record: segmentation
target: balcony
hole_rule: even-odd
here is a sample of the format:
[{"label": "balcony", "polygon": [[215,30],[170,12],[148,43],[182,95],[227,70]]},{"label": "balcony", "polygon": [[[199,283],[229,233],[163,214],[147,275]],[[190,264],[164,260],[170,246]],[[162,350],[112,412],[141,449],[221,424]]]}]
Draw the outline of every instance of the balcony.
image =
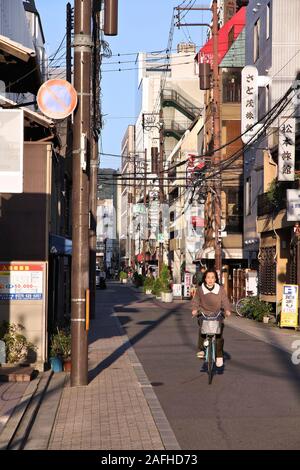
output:
[{"label": "balcony", "polygon": [[180,140],[180,139],[187,129],[187,127],[179,124],[174,120],[165,120],[164,129],[164,136],[169,137],[174,137],[175,139]]},{"label": "balcony", "polygon": [[192,121],[202,113],[202,109],[197,107],[191,102],[176,91],[174,90],[167,89],[163,91],[162,98],[162,106],[167,107],[173,107],[177,109],[189,119]]}]

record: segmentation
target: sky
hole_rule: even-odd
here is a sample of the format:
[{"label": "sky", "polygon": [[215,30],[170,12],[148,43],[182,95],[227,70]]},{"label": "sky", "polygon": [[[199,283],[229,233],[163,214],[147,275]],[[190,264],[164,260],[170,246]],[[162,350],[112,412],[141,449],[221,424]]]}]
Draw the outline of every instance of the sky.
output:
[{"label": "sky", "polygon": [[[128,125],[134,124],[137,113],[137,70],[124,71],[118,72],[118,68],[136,68],[134,61],[139,51],[151,51],[162,50],[167,47],[173,9],[184,0],[119,0],[119,24],[118,36],[114,37],[105,36],[104,38],[109,44],[113,55],[130,53],[131,55],[114,56],[109,59],[104,59],[102,66],[102,111],[104,115],[104,128],[102,132],[102,139],[101,152],[120,155],[121,147],[121,142]],[[40,14],[45,36],[48,56],[56,50],[65,34],[65,22],[66,0],[35,0],[36,6]],[[204,43],[206,31],[204,27],[187,27],[174,30],[173,49],[180,42],[187,42],[190,38],[199,48]],[[121,158],[101,156],[101,168],[119,168]],[[205,22],[205,12],[188,12],[184,20],[190,22]],[[195,0],[185,0],[184,5],[192,6]],[[202,1],[202,6],[209,5],[210,1]],[[124,63],[114,64],[119,61]]]}]

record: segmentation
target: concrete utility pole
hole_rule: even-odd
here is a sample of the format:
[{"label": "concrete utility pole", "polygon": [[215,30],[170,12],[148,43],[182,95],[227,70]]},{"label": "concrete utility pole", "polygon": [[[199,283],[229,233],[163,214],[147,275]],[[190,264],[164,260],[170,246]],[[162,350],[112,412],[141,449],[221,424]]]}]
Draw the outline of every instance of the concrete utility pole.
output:
[{"label": "concrete utility pole", "polygon": [[[146,213],[147,197],[146,191],[147,189],[147,150],[145,147],[144,160],[144,192],[143,197],[144,209]],[[144,270],[143,274],[146,275],[146,241],[144,237],[143,240],[143,264]],[[146,223],[145,222],[145,218],[143,219],[144,223],[143,225],[144,235],[145,233],[145,227]]]},{"label": "concrete utility pole", "polygon": [[[176,24],[177,27],[186,26],[207,26],[212,29],[213,47],[213,113],[212,111],[213,119],[213,165],[215,170],[218,171],[220,166],[221,159],[220,148],[221,142],[220,119],[220,93],[219,74],[218,51],[219,42],[218,19],[218,0],[213,0],[212,3],[211,8],[205,7],[177,7],[179,21]],[[220,233],[221,223],[221,174],[216,174],[214,181],[214,214],[215,236],[215,268],[219,275],[220,281],[222,281],[221,275],[222,263],[222,253]],[[181,23],[180,16],[180,12],[185,10],[192,11],[203,11],[208,10],[212,11],[212,26],[207,23]],[[248,1],[243,2],[243,4],[247,5]]]},{"label": "concrete utility pole", "polygon": [[[218,21],[217,0],[213,0],[212,8],[213,20],[212,34],[213,36],[213,146],[214,152],[213,163],[217,172],[220,165],[221,159],[219,147],[221,142],[220,125],[220,95],[219,76],[218,53],[218,42],[219,38],[218,25]],[[222,254],[220,234],[221,222],[221,175],[219,174],[215,176],[214,185],[214,189],[215,193],[214,198],[214,208],[215,216],[214,220],[215,224],[215,268],[218,273],[221,282]]]},{"label": "concrete utility pole", "polygon": [[[160,142],[159,153],[159,163],[158,167],[159,181],[159,204],[160,208],[159,213],[159,236],[161,236],[163,230],[162,217],[162,212],[164,201],[164,172],[163,174],[164,166],[164,134],[163,117],[162,98],[162,94],[161,97],[160,109],[159,118],[159,138]],[[159,274],[161,273],[163,262],[163,242],[159,241],[159,249],[158,264]]]},{"label": "concrete utility pole", "polygon": [[90,216],[89,244],[90,254],[90,275],[89,279],[90,297],[90,317],[95,319],[96,303],[96,241],[97,219],[97,182],[99,162],[98,161],[98,147],[100,127],[100,112],[99,108],[100,104],[100,62],[101,58],[100,53],[100,11],[96,9],[97,1],[93,0],[93,56],[92,65],[93,73],[92,80],[93,104],[92,108],[93,114],[93,122],[92,127],[93,131],[91,143],[90,176],[90,192],[89,196]]},{"label": "concrete utility pole", "polygon": [[74,115],[73,165],[73,178],[72,211],[73,220],[72,279],[71,333],[72,337],[72,355],[71,386],[83,386],[88,384],[88,350],[86,324],[86,301],[89,291],[89,196],[88,177],[87,173],[90,153],[90,133],[91,79],[91,56],[92,50],[91,27],[91,0],[75,0],[74,9],[75,32],[74,43],[74,85],[78,95],[78,106]]}]

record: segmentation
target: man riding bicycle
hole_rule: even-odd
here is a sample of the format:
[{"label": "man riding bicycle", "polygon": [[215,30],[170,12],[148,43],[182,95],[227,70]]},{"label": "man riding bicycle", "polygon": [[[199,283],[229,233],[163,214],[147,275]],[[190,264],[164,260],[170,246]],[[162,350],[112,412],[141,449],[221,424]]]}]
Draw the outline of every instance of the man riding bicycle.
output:
[{"label": "man riding bicycle", "polygon": [[[197,316],[200,311],[204,313],[206,317],[214,317],[222,310],[224,310],[226,316],[231,316],[231,305],[225,291],[224,287],[219,285],[217,271],[210,269],[204,273],[202,285],[198,287],[195,295],[192,301],[192,317]],[[223,351],[224,343],[223,334],[224,324],[222,320],[221,333],[217,335],[216,346],[216,367],[223,367]],[[203,343],[206,336],[201,334],[201,325],[199,330],[197,358],[204,358],[205,354],[203,348]]]}]

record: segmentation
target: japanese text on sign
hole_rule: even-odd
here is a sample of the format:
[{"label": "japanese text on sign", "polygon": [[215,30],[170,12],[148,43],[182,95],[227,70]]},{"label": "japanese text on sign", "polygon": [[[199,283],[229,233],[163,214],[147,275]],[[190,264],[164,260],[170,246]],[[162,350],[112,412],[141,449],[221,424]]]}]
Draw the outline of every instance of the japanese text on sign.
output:
[{"label": "japanese text on sign", "polygon": [[278,181],[294,181],[295,177],[295,118],[287,118],[281,117],[279,120],[279,147],[278,170]]},{"label": "japanese text on sign", "polygon": [[42,300],[43,296],[43,266],[25,264],[23,265],[12,265],[1,263],[0,266],[0,300]]},{"label": "japanese text on sign", "polygon": [[254,127],[257,122],[258,118],[258,72],[256,67],[252,66],[245,66],[242,71],[242,114],[241,118],[242,126],[242,133],[246,133],[242,137],[243,142],[246,143],[254,136],[257,131],[258,130]]},{"label": "japanese text on sign", "polygon": [[281,313],[281,323],[280,321],[281,326],[292,327],[298,327],[298,285],[284,285],[283,288],[282,310]]}]

